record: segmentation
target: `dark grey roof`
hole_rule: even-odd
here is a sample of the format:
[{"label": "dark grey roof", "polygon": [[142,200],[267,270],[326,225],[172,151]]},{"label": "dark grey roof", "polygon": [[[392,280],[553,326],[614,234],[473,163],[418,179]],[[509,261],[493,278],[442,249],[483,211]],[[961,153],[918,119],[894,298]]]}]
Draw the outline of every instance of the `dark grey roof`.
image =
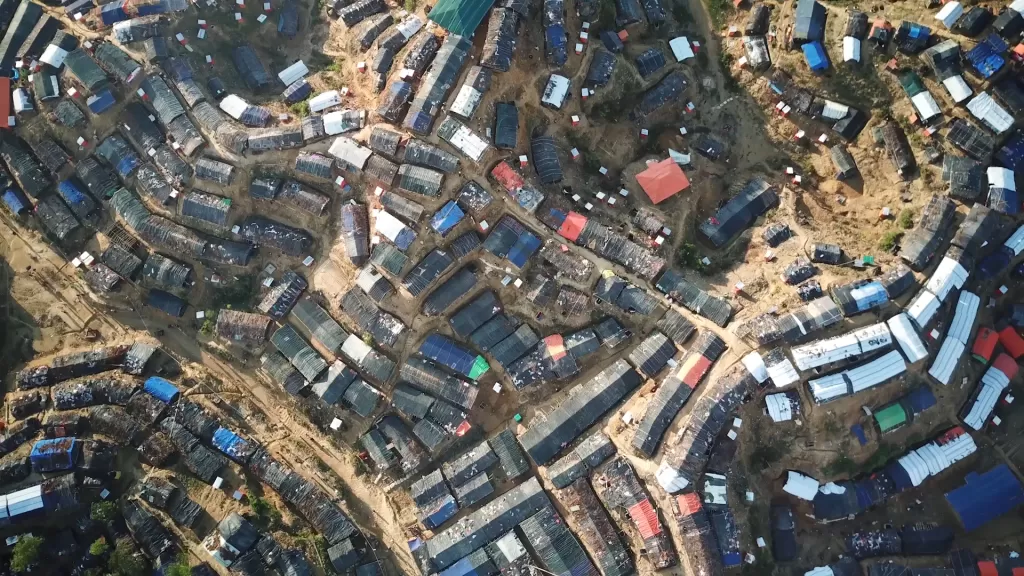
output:
[{"label": "dark grey roof", "polygon": [[230,184],[234,168],[232,165],[213,159],[204,157],[197,160],[195,164],[195,174],[196,178],[216,182],[225,185]]},{"label": "dark grey roof", "polygon": [[545,417],[537,420],[520,438],[520,442],[536,463],[542,465],[550,461],[579,435],[625,397],[631,391],[640,385],[642,380],[641,376],[624,361],[620,359],[587,382],[580,384],[573,388],[565,400]]},{"label": "dark grey roof", "polygon": [[745,182],[732,186],[730,190],[731,196],[728,202],[718,210],[713,219],[706,219],[700,226],[701,232],[717,247],[721,247],[751,225],[762,214],[778,202],[778,196],[774,188],[765,180],[758,178],[754,178]]},{"label": "dark grey roof", "polygon": [[422,258],[403,278],[403,285],[414,298],[423,292],[453,264],[454,260],[447,252],[435,248]]},{"label": "dark grey roof", "polygon": [[958,148],[980,162],[987,163],[996,149],[994,137],[967,120],[956,118],[952,122],[947,138]]},{"label": "dark grey roof", "polygon": [[360,0],[342,8],[337,11],[339,17],[347,27],[351,27],[376,14],[386,11],[386,6],[382,0]]},{"label": "dark grey roof", "polygon": [[162,36],[153,36],[143,41],[143,49],[147,62],[158,62],[168,57],[167,40]]},{"label": "dark grey roof", "polygon": [[446,372],[431,361],[417,357],[409,357],[401,367],[399,373],[399,380],[440,398],[469,410],[473,407],[478,391],[476,386]]},{"label": "dark grey roof", "polygon": [[174,289],[179,289],[186,285],[193,270],[189,265],[153,252],[145,261],[142,272],[142,276],[158,286],[163,288]]},{"label": "dark grey roof", "polygon": [[673,71],[665,76],[656,84],[646,91],[634,111],[633,116],[641,118],[653,113],[665,105],[678,100],[687,86],[687,81],[680,71]]},{"label": "dark grey roof", "polygon": [[372,414],[379,402],[381,397],[380,392],[361,379],[357,379],[347,388],[343,396],[344,401],[348,404],[355,413],[363,417],[368,417]]},{"label": "dark grey roof", "polygon": [[941,245],[947,228],[952,224],[955,213],[955,205],[949,198],[933,195],[922,212],[916,228],[904,236],[901,242],[900,257],[908,263],[913,269],[920,270],[927,266]]},{"label": "dark grey roof", "polygon": [[383,270],[395,276],[400,276],[408,261],[408,257],[403,253],[391,244],[386,242],[382,242],[375,245],[371,253],[370,262],[380,270]]},{"label": "dark grey roof", "polygon": [[138,148],[145,152],[158,146],[165,141],[165,136],[155,122],[156,116],[151,115],[149,111],[139,102],[130,102],[124,107],[124,112],[119,118],[124,134],[135,143]]},{"label": "dark grey roof", "polygon": [[441,466],[446,478],[454,487],[458,487],[470,480],[473,476],[485,472],[499,462],[498,457],[486,441],[482,441],[466,452],[457,457],[447,461]]},{"label": "dark grey roof", "polygon": [[504,473],[506,479],[515,478],[529,471],[530,467],[522,448],[512,431],[508,429],[504,429],[489,440],[490,446],[498,458],[500,466]]},{"label": "dark grey roof", "polygon": [[304,126],[284,126],[265,128],[259,128],[248,131],[248,148],[253,154],[271,150],[282,150],[302,147],[306,142]]},{"label": "dark grey roof", "polygon": [[978,161],[968,158],[955,155],[950,152],[943,155],[942,180],[949,183],[949,196],[965,201],[972,201],[977,199],[985,189],[987,181],[984,166]]},{"label": "dark grey roof", "polygon": [[635,58],[638,70],[642,78],[646,78],[653,74],[665,66],[667,62],[663,53],[656,48],[649,48]]},{"label": "dark grey roof", "polygon": [[604,50],[599,50],[595,52],[586,77],[586,83],[595,86],[603,86],[609,82],[613,74],[617,59],[615,55]]},{"label": "dark grey roof", "polygon": [[985,246],[995,240],[1000,230],[1000,218],[999,213],[977,202],[970,210],[950,243],[961,248],[968,254],[977,257],[984,244]]},{"label": "dark grey roof", "polygon": [[147,95],[149,101],[153,107],[157,118],[166,126],[174,119],[184,114],[184,109],[179,101],[163,78],[151,75],[142,82],[141,87]]},{"label": "dark grey roof", "polygon": [[449,318],[448,322],[455,334],[461,338],[466,338],[474,331],[485,323],[502,310],[502,305],[492,290],[485,290]]},{"label": "dark grey roof", "polygon": [[628,25],[640,22],[643,18],[637,0],[615,0],[616,11],[615,24],[620,29]]},{"label": "dark grey roof", "polygon": [[[461,508],[467,508],[473,506],[494,492],[494,487],[487,473],[481,473],[474,477],[464,484],[455,489],[455,496]],[[484,552],[480,549],[477,553]]]},{"label": "dark grey roof", "polygon": [[500,102],[495,104],[495,128],[494,143],[495,147],[502,149],[515,149],[518,142],[517,138],[519,122],[519,117],[518,110],[514,102]]},{"label": "dark grey roof", "polygon": [[558,158],[556,145],[552,136],[536,136],[531,141],[531,151],[532,159],[540,181],[545,184],[552,184],[562,181],[562,169]]},{"label": "dark grey roof", "polygon": [[516,36],[518,31],[519,15],[515,12],[506,8],[495,7],[491,12],[489,19],[485,38],[480,59],[480,65],[500,72],[506,72],[511,69],[516,43]]},{"label": "dark grey roof", "polygon": [[441,42],[438,36],[428,32],[419,35],[416,41],[411,44],[406,54],[402,68],[413,71],[413,76],[419,78],[432,61],[440,46]]},{"label": "dark grey roof", "polygon": [[674,270],[667,270],[659,279],[656,284],[656,288],[689,310],[711,320],[720,326],[727,325],[732,314],[732,308],[728,301],[711,295],[690,282],[683,278],[682,274]]},{"label": "dark grey roof", "polygon": [[52,110],[52,114],[57,123],[70,128],[75,128],[82,125],[87,121],[80,108],[74,102],[67,98],[62,98]]},{"label": "dark grey roof", "polygon": [[330,179],[332,175],[333,160],[326,156],[320,154],[308,152],[302,152],[296,158],[294,168],[298,172],[324,179]]},{"label": "dark grey roof", "polygon": [[796,18],[793,31],[793,39],[798,44],[815,41],[823,40],[826,16],[826,8],[814,0],[800,0],[797,5],[795,14]]},{"label": "dark grey roof", "polygon": [[366,206],[351,201],[344,204],[341,209],[341,235],[348,257],[353,264],[360,266],[365,263],[369,254],[368,249],[369,230]]},{"label": "dark grey roof", "polygon": [[271,82],[270,77],[255,50],[250,44],[244,44],[234,48],[232,52],[233,61],[236,69],[250,90],[255,91],[259,91],[270,86]]},{"label": "dark grey roof", "polygon": [[597,432],[583,440],[570,452],[547,467],[547,474],[553,485],[557,488],[564,488],[578,479],[586,476],[593,469],[616,452],[615,446],[606,435],[601,432]]},{"label": "dark grey roof", "polygon": [[141,70],[141,66],[123,51],[112,43],[104,42],[95,49],[94,54],[97,62],[108,72],[124,84],[129,84]]},{"label": "dark grey roof", "polygon": [[677,351],[674,343],[666,336],[660,332],[654,332],[642,341],[628,356],[629,361],[639,370],[651,378],[657,375],[674,356]]},{"label": "dark grey roof", "polygon": [[457,171],[459,167],[459,160],[457,156],[421,140],[411,139],[405,146],[402,161],[408,163],[427,167],[449,173]]},{"label": "dark grey roof", "polygon": [[392,186],[399,170],[398,165],[379,154],[375,154],[369,158],[363,172],[371,179],[376,181],[386,187]]},{"label": "dark grey roof", "polygon": [[402,81],[396,81],[389,86],[380,99],[380,103],[375,113],[388,122],[397,123],[403,110],[413,94],[413,88],[410,83]]},{"label": "dark grey roof", "polygon": [[666,335],[676,343],[681,346],[696,332],[696,327],[679,312],[674,309],[669,308],[664,316],[656,323],[656,328]]},{"label": "dark grey roof", "polygon": [[111,169],[97,161],[92,155],[78,162],[75,167],[75,173],[78,177],[85,185],[93,196],[97,198],[108,198],[120,187],[116,173]]},{"label": "dark grey roof", "polygon": [[375,126],[371,131],[368,141],[368,145],[373,151],[389,155],[394,156],[401,141],[402,135],[398,133],[381,126]]},{"label": "dark grey roof", "polygon": [[135,177],[135,185],[136,189],[140,194],[143,193],[153,198],[160,204],[167,204],[171,199],[170,194],[172,190],[171,186],[152,164],[148,163],[144,163],[136,170]]},{"label": "dark grey roof", "polygon": [[405,327],[400,320],[388,313],[379,309],[376,303],[361,289],[357,287],[352,287],[344,294],[341,301],[341,309],[354,320],[356,324],[371,335],[380,344],[390,347],[396,344],[399,336]]},{"label": "dark grey roof", "polygon": [[475,230],[470,230],[453,239],[446,249],[451,253],[452,257],[458,260],[468,255],[481,245],[481,239]]},{"label": "dark grey roof", "polygon": [[519,319],[515,317],[511,317],[504,314],[499,314],[489,320],[476,330],[470,336],[470,341],[474,346],[483,351],[486,351],[512,333],[521,323]]},{"label": "dark grey roof", "polygon": [[393,390],[391,399],[392,405],[404,415],[411,419],[421,419],[426,418],[431,406],[435,400],[432,396],[410,387],[400,384]]},{"label": "dark grey roof", "polygon": [[425,134],[429,132],[440,107],[446,99],[459,74],[471,47],[469,39],[453,34],[446,37],[429,70],[422,80],[416,95],[403,121],[403,126],[416,132]]},{"label": "dark grey roof", "polygon": [[336,353],[341,347],[348,335],[338,322],[332,317],[328,311],[308,297],[297,301],[292,310],[294,320],[310,334],[311,338],[332,353]]},{"label": "dark grey roof", "polygon": [[78,48],[69,52],[64,60],[64,64],[68,72],[90,93],[96,93],[107,87],[109,83],[106,75],[89,53],[82,48]]},{"label": "dark grey roof", "polygon": [[431,452],[435,452],[451,435],[438,425],[428,419],[422,419],[415,423],[412,429],[413,435]]},{"label": "dark grey roof", "polygon": [[423,213],[425,209],[423,205],[398,194],[393,192],[385,191],[379,198],[380,203],[389,212],[400,217],[409,223],[415,225],[421,220]]},{"label": "dark grey roof", "polygon": [[294,328],[286,324],[277,330],[271,337],[271,341],[278,350],[292,363],[307,380],[314,381],[327,367],[327,363],[298,333]]},{"label": "dark grey roof", "polygon": [[250,216],[241,225],[239,234],[243,237],[257,245],[267,246],[280,250],[289,256],[305,256],[313,245],[313,237],[305,230],[289,226],[273,220],[259,216]]},{"label": "dark grey roof", "polygon": [[51,186],[51,181],[45,174],[42,167],[32,155],[22,141],[11,134],[0,135],[0,156],[6,164],[11,174],[20,185],[23,192],[34,198],[38,197]]},{"label": "dark grey roof", "polygon": [[590,328],[585,328],[575,332],[565,335],[563,339],[563,343],[568,353],[578,360],[582,359],[598,350],[601,344],[595,331]]},{"label": "dark grey roof", "polygon": [[142,264],[142,260],[139,257],[116,244],[111,243],[101,256],[101,261],[124,278],[131,279]]},{"label": "dark grey roof", "polygon": [[401,419],[393,415],[386,415],[375,425],[381,432],[394,446],[401,458],[400,466],[404,472],[410,472],[418,468],[426,457],[421,447],[410,433],[408,428]]},{"label": "dark grey roof", "polygon": [[397,459],[396,455],[387,446],[387,442],[381,433],[375,428],[371,428],[368,432],[359,438],[360,443],[367,452],[371,460],[376,464],[379,469],[386,469],[391,467]]},{"label": "dark grey roof", "polygon": [[598,576],[597,571],[574,536],[556,510],[549,504],[520,524],[520,528],[546,570],[556,574],[572,574],[582,576]]},{"label": "dark grey roof", "polygon": [[491,347],[490,353],[498,363],[505,367],[509,366],[529,351],[540,341],[539,337],[528,324],[522,324],[511,334]]},{"label": "dark grey roof", "polygon": [[410,494],[415,504],[419,507],[424,507],[433,503],[438,499],[447,495],[451,495],[440,470],[437,469],[430,473],[413,482],[410,486]]},{"label": "dark grey roof", "polygon": [[379,14],[365,20],[359,38],[360,46],[363,51],[367,50],[380,35],[394,23],[394,18],[389,12],[383,14]]},{"label": "dark grey roof", "polygon": [[478,280],[475,269],[468,266],[460,269],[441,284],[424,300],[423,313],[427,315],[442,315],[460,298],[473,290]]},{"label": "dark grey roof", "polygon": [[36,215],[48,232],[59,240],[63,240],[80,225],[59,196],[50,195],[39,200],[36,206]]}]

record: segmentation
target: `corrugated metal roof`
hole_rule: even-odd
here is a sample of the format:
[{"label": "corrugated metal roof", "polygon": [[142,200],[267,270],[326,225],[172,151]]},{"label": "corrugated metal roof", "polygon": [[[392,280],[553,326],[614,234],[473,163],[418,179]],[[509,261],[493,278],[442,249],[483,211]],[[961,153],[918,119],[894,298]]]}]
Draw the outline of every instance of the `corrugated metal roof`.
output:
[{"label": "corrugated metal roof", "polygon": [[316,342],[332,353],[336,353],[349,335],[332,316],[321,306],[309,298],[305,298],[298,301],[292,309],[295,321],[306,330]]}]

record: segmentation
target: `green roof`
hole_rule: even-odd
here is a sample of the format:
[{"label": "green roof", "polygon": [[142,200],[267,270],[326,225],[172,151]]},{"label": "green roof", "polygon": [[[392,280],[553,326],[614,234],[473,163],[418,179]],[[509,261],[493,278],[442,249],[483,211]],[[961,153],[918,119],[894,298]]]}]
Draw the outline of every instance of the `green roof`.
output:
[{"label": "green roof", "polygon": [[439,0],[429,13],[429,19],[435,22],[440,26],[451,33],[469,38],[480,25],[484,17],[493,4],[494,0]]},{"label": "green roof", "polygon": [[478,354],[468,375],[471,379],[476,380],[485,373],[489,371],[489,363],[481,356]]},{"label": "green roof", "polygon": [[907,422],[907,416],[903,406],[899,403],[895,403],[887,407],[874,413],[874,416],[882,433],[887,432],[899,427]]}]

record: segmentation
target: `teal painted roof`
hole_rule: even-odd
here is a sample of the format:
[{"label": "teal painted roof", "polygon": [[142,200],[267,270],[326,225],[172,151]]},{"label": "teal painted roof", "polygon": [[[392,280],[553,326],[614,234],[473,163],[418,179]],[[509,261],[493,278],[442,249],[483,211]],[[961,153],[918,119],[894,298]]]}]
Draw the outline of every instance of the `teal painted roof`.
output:
[{"label": "teal painted roof", "polygon": [[429,19],[435,22],[440,26],[453,34],[470,37],[479,26],[495,0],[439,0],[429,13]]}]

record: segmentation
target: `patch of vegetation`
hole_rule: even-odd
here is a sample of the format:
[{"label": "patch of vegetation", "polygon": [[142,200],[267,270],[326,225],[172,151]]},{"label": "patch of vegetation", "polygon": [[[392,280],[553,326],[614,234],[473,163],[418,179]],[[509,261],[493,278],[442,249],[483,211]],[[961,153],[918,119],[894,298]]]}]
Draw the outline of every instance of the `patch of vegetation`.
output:
[{"label": "patch of vegetation", "polygon": [[304,530],[295,536],[295,541],[306,553],[308,559],[325,570],[329,570],[325,560],[328,556],[328,545],[325,537],[321,535],[316,534],[309,530]]},{"label": "patch of vegetation", "polygon": [[39,559],[43,538],[32,536],[23,536],[18,540],[13,549],[13,555],[10,562],[10,567],[12,571],[17,573],[24,572],[37,563]]},{"label": "patch of vegetation", "polygon": [[725,85],[722,87],[728,92],[737,92],[740,90],[740,86],[733,74],[733,67],[735,60],[731,54],[722,50],[719,55],[719,63],[721,67]]},{"label": "patch of vegetation", "polygon": [[613,85],[618,87],[614,95],[610,95],[591,107],[590,115],[610,123],[618,122],[625,118],[636,102],[638,102],[643,91],[640,84],[624,66],[618,66],[616,72]]},{"label": "patch of vegetation", "polygon": [[864,473],[870,472],[879,469],[893,458],[900,455],[902,451],[901,447],[887,442],[879,442],[878,449],[860,466],[860,471]]},{"label": "patch of vegetation", "polygon": [[161,573],[165,576],[191,576],[191,569],[189,565],[188,557],[183,553],[178,556],[175,562],[164,567]]},{"label": "patch of vegetation", "polygon": [[122,539],[117,544],[113,553],[108,562],[108,572],[117,576],[145,576],[147,573],[146,561],[134,550],[133,544],[127,539]]},{"label": "patch of vegetation", "polygon": [[417,4],[416,0],[405,0],[404,4],[404,8],[407,12],[411,13],[415,12],[416,8],[417,8]]},{"label": "patch of vegetation", "polygon": [[863,108],[871,108],[884,107],[892,102],[892,98],[887,88],[877,75],[873,67],[866,66],[855,69],[842,66],[832,68],[831,84],[835,92],[843,96],[854,105]]},{"label": "patch of vegetation", "polygon": [[253,522],[262,529],[267,530],[272,530],[280,526],[282,522],[282,514],[273,504],[266,499],[261,497],[255,497],[250,499],[250,506],[254,517]]},{"label": "patch of vegetation", "polygon": [[616,9],[614,0],[602,0],[600,6],[598,20],[598,24],[601,30],[615,30]]},{"label": "patch of vegetation", "polygon": [[896,230],[888,230],[879,241],[879,248],[887,252],[892,251],[896,246],[904,234],[902,231]]},{"label": "patch of vegetation", "polygon": [[364,343],[370,346],[373,346],[374,342],[373,336],[369,333],[365,333],[362,335],[362,339]]},{"label": "patch of vegetation", "polygon": [[899,225],[901,229],[908,230],[914,227],[914,212],[909,209],[905,209],[900,212],[897,220]]},{"label": "patch of vegetation", "polygon": [[336,64],[336,60],[319,50],[313,49],[308,59],[308,64],[311,69],[324,69]]},{"label": "patch of vegetation", "polygon": [[677,0],[672,7],[672,14],[677,24],[683,25],[694,22],[694,20],[689,10],[685,0]]},{"label": "patch of vegetation", "polygon": [[844,428],[834,413],[829,413],[826,417],[824,423],[824,428],[827,435],[832,436],[837,436],[843,433]]},{"label": "patch of vegetation", "polygon": [[845,454],[841,454],[831,462],[823,467],[824,474],[830,477],[835,476],[847,477],[847,478],[855,476],[858,471],[858,466],[850,457]]},{"label": "patch of vegetation", "polygon": [[683,242],[679,247],[676,254],[676,260],[678,264],[684,267],[692,269],[702,273],[707,270],[707,265],[703,262],[696,245],[690,242]]},{"label": "patch of vegetation", "polygon": [[751,453],[749,458],[751,469],[762,470],[769,468],[781,460],[789,453],[790,443],[786,440],[780,437],[774,437],[761,442]]},{"label": "patch of vegetation", "polygon": [[215,289],[211,305],[211,309],[218,310],[224,308],[239,310],[247,310],[251,308],[254,299],[257,294],[255,279],[253,275],[244,275],[238,277],[238,279],[230,284]]},{"label": "patch of vegetation", "polygon": [[109,549],[109,545],[104,537],[100,537],[91,544],[89,549],[89,553],[93,556],[104,556]]},{"label": "patch of vegetation", "polygon": [[706,0],[706,5],[713,24],[716,29],[720,29],[729,18],[734,9],[732,3],[728,0]]},{"label": "patch of vegetation", "polygon": [[217,313],[215,310],[205,310],[205,319],[200,329],[200,333],[205,336],[212,336],[215,330],[216,325]]},{"label": "patch of vegetation", "polygon": [[310,115],[310,107],[309,102],[305,100],[294,104],[289,105],[289,110],[296,116],[300,118],[304,118]]},{"label": "patch of vegetation", "polygon": [[95,521],[104,524],[108,524],[113,521],[116,515],[116,505],[110,501],[100,501],[92,503],[90,511],[90,518]]}]

